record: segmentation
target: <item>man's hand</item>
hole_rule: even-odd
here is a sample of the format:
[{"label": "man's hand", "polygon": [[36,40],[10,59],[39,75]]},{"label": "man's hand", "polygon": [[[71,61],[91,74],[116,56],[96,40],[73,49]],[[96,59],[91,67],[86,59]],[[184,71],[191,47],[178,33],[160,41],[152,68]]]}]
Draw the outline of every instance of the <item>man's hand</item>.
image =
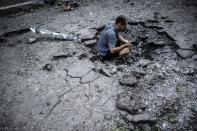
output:
[{"label": "man's hand", "polygon": [[132,48],[132,46],[131,42],[127,41],[124,45],[124,47],[128,47]]},{"label": "man's hand", "polygon": [[127,48],[131,51],[133,47],[133,46],[130,41],[127,41],[127,43],[123,45],[125,46],[122,48]]}]

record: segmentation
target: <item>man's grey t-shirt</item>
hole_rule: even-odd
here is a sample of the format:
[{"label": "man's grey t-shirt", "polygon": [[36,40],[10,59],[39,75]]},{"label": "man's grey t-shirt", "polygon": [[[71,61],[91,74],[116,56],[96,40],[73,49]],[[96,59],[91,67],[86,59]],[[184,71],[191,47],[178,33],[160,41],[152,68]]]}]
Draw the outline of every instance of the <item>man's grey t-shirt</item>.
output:
[{"label": "man's grey t-shirt", "polygon": [[100,37],[98,43],[98,48],[99,52],[102,56],[106,56],[106,54],[110,49],[115,47],[118,40],[117,37],[118,33],[116,28],[114,24],[112,23],[108,23],[110,24],[107,24],[102,32],[101,31]]}]

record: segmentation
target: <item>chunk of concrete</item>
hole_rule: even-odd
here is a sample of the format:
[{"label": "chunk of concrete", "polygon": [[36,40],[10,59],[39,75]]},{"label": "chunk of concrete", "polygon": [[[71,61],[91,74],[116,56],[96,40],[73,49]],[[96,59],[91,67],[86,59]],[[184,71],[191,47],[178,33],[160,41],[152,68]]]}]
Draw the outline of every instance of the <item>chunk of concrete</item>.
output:
[{"label": "chunk of concrete", "polygon": [[194,51],[190,50],[184,50],[180,49],[176,51],[179,56],[183,58],[187,58],[191,57],[196,53]]},{"label": "chunk of concrete", "polygon": [[93,39],[96,35],[97,31],[96,29],[83,29],[79,31],[80,35],[82,39],[82,41]]},{"label": "chunk of concrete", "polygon": [[130,74],[124,74],[119,76],[119,81],[120,85],[127,86],[133,86],[137,83],[137,79],[132,75]]},{"label": "chunk of concrete", "polygon": [[72,56],[72,55],[69,51],[67,52],[58,52],[54,54],[53,53],[53,58],[56,59],[66,58]]},{"label": "chunk of concrete", "polygon": [[72,77],[82,77],[84,76],[91,71],[94,67],[93,63],[91,61],[87,60],[81,60],[77,61],[73,63],[68,67],[65,69],[68,71],[68,75],[70,75]]},{"label": "chunk of concrete", "polygon": [[127,118],[127,120],[133,123],[143,123],[150,122],[148,123],[156,122],[156,118],[151,117],[151,115],[149,114],[144,113],[144,114],[133,115],[129,114],[128,114],[126,118]]},{"label": "chunk of concrete", "polygon": [[92,47],[98,42],[96,40],[87,40],[89,41],[85,41],[84,44],[84,45],[88,47]]}]

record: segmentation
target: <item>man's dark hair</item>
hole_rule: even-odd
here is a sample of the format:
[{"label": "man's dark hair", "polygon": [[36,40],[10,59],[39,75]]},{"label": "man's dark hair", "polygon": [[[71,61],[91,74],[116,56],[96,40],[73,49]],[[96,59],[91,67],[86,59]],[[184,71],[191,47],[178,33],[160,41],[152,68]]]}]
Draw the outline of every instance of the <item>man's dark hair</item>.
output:
[{"label": "man's dark hair", "polygon": [[121,23],[122,25],[126,25],[127,21],[127,18],[123,15],[121,15],[117,17],[116,20],[116,24]]}]

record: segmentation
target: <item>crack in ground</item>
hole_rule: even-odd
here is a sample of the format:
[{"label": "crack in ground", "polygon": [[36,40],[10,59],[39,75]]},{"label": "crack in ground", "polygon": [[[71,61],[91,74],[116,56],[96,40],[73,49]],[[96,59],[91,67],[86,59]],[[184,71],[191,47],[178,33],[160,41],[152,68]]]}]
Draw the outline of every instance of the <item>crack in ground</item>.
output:
[{"label": "crack in ground", "polygon": [[93,82],[97,79],[101,77],[98,77],[93,80],[89,82],[83,82],[85,83],[81,82],[82,78],[88,74],[92,71],[94,70],[91,70],[84,74],[83,76],[79,77],[78,76],[74,77],[71,75],[68,75],[68,69],[64,69],[67,73],[67,77],[66,78],[69,76],[71,78],[79,78],[80,79],[79,82],[81,85],[86,84],[92,82]]},{"label": "crack in ground", "polygon": [[62,100],[61,101],[61,97],[62,97],[66,94],[70,92],[75,88],[77,88],[75,87],[73,88],[72,88],[65,92],[59,96],[58,97],[58,102],[56,102],[50,110],[49,112],[45,117],[45,118],[49,118],[48,117],[57,106],[58,105],[60,104]]}]

